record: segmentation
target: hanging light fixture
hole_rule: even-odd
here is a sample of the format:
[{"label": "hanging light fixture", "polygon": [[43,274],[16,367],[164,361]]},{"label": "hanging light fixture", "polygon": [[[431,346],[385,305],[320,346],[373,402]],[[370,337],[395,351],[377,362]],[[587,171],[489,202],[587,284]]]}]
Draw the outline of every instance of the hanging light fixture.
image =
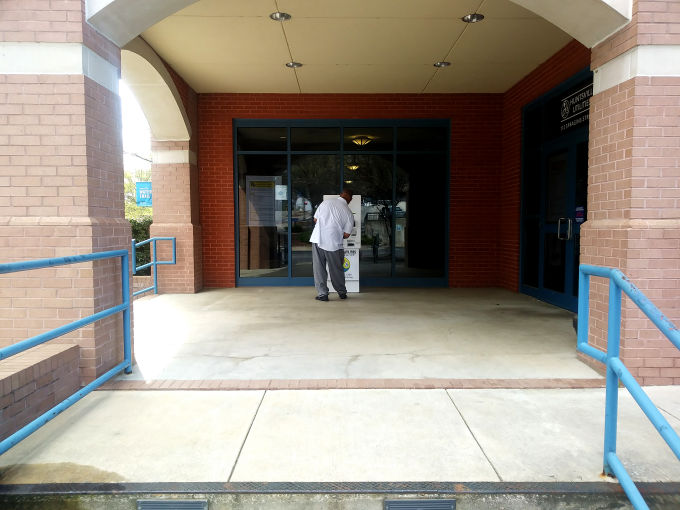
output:
[{"label": "hanging light fixture", "polygon": [[357,145],[362,147],[366,145],[372,141],[372,138],[368,136],[364,135],[359,135],[352,138],[352,142]]},{"label": "hanging light fixture", "polygon": [[346,167],[348,170],[355,171],[359,169],[359,165],[355,164],[350,164],[346,165]]}]

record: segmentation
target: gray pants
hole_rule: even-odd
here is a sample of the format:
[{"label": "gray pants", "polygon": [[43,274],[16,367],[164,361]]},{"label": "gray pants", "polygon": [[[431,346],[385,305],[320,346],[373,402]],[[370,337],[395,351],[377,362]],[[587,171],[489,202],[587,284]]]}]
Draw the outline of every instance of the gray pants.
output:
[{"label": "gray pants", "polygon": [[341,295],[346,294],[345,279],[343,266],[344,258],[344,250],[342,249],[335,251],[327,251],[320,249],[316,243],[312,243],[313,269],[315,287],[319,296],[325,296],[330,292],[327,283],[328,274],[326,268],[326,263],[328,263],[328,270],[333,287]]}]

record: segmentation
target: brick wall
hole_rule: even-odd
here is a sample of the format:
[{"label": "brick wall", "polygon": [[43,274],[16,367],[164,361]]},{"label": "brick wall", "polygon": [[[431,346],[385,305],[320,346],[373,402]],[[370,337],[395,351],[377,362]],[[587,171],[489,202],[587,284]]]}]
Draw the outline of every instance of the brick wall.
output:
[{"label": "brick wall", "polygon": [[[151,227],[151,235],[155,237],[176,237],[176,265],[159,266],[159,292],[194,293],[203,288],[202,233],[199,217],[199,172],[196,163],[172,163],[162,164],[155,161],[152,167],[152,179],[154,207],[154,221]],[[171,76],[179,94],[190,124],[191,139],[187,141],[152,140],[152,151],[175,152],[179,155],[195,157],[198,150],[198,114],[197,95],[193,90],[169,65],[165,64]],[[164,242],[159,244],[159,259],[168,260],[172,257],[170,243]]]},{"label": "brick wall", "polygon": [[498,281],[497,252],[497,185],[501,154],[501,95],[485,94],[435,95],[365,94],[327,94],[307,95],[263,94],[200,94],[199,99],[199,116],[200,218],[203,231],[203,255],[204,279],[206,287],[227,287],[235,285],[234,189],[232,121],[236,118],[327,119],[372,119],[451,118],[450,247],[450,286],[496,286]]},{"label": "brick wall", "polygon": [[79,348],[75,345],[64,345],[46,344],[16,355],[9,359],[0,361],[0,440],[4,439],[19,429],[32,421],[77,391],[80,387],[78,366],[79,362]]},{"label": "brick wall", "polygon": [[[123,217],[122,148],[119,96],[83,75],[0,75],[0,184],[0,244],[3,262],[72,255],[129,247],[130,227]],[[118,261],[89,263],[17,274],[0,278],[0,345],[8,345],[120,303],[120,265]],[[93,30],[84,22],[85,3],[81,0],[48,1],[44,0],[7,0],[2,3],[0,38],[5,42],[82,43],[115,66],[120,66],[120,54],[116,46]],[[121,317],[112,317],[76,331],[57,341],[80,343],[83,383],[102,373],[120,361]]]},{"label": "brick wall", "polygon": [[[591,118],[589,196],[590,223],[585,224],[582,262],[590,264],[620,268],[665,315],[677,324],[680,320],[680,173],[680,78],[640,77],[628,81],[594,96],[591,102]],[[622,315],[621,358],[635,377],[645,384],[680,384],[680,353],[660,334],[656,328],[628,299],[624,297]],[[591,284],[591,304],[590,343],[603,350],[606,348],[608,282],[595,278]]]},{"label": "brick wall", "polygon": [[638,45],[680,45],[680,31],[676,28],[680,22],[680,3],[676,0],[634,0],[631,22],[624,28],[601,43],[593,49],[592,69],[594,69]]}]

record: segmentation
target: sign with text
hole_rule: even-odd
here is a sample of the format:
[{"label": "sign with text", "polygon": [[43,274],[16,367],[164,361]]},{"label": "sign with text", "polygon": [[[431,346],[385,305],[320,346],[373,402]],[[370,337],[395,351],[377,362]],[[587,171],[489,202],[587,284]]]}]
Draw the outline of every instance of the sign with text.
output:
[{"label": "sign with text", "polygon": [[136,205],[142,207],[152,207],[152,182],[136,182]]}]

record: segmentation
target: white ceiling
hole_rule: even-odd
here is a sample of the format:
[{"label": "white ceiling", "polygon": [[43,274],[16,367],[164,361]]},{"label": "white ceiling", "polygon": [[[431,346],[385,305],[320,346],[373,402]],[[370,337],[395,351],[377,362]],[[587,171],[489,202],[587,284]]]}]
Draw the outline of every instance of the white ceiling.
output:
[{"label": "white ceiling", "polygon": [[[198,92],[275,93],[421,93],[504,92],[570,41],[571,37],[547,21],[507,0],[200,0],[144,31],[141,36]],[[471,12],[481,12],[486,18],[477,24],[465,24],[460,18]],[[268,15],[276,11],[288,12],[293,18],[283,23],[271,20]],[[299,69],[288,69],[284,64],[292,60],[303,63]],[[439,69],[432,65],[441,60],[452,62],[450,67]]]}]

